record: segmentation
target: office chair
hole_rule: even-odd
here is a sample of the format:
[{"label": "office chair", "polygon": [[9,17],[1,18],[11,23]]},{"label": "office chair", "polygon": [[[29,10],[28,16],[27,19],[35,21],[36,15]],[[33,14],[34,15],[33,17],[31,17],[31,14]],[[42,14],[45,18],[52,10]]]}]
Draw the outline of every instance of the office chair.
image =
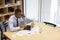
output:
[{"label": "office chair", "polygon": [[56,24],[51,23],[47,22],[43,22],[47,25],[48,23],[48,25],[52,25],[52,26],[56,27]]},{"label": "office chair", "polygon": [[7,40],[8,38],[2,33],[4,32],[8,31],[7,30],[8,23],[2,22],[4,23],[0,24],[0,28],[1,34],[1,40]]}]

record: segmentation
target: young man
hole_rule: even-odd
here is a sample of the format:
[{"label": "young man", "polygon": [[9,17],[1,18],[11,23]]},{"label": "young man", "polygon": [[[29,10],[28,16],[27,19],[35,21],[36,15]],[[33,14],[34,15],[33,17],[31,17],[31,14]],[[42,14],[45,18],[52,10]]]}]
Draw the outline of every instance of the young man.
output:
[{"label": "young man", "polygon": [[16,9],[15,12],[16,13],[9,18],[8,27],[9,31],[16,31],[22,29],[26,28],[25,27],[24,25],[21,25],[22,18],[21,11],[20,9]]}]

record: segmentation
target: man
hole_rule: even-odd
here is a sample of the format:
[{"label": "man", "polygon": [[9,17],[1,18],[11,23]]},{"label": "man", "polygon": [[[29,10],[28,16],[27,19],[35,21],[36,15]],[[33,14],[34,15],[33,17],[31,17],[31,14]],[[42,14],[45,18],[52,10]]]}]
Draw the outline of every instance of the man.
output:
[{"label": "man", "polygon": [[16,13],[9,18],[8,27],[9,31],[16,31],[22,29],[26,28],[25,27],[24,25],[21,25],[22,18],[21,11],[20,9],[16,9],[15,12]]}]

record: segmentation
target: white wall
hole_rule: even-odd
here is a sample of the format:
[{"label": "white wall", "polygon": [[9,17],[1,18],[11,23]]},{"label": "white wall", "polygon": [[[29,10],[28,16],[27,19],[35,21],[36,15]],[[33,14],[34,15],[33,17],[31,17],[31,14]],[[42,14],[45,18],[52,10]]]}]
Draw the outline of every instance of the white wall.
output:
[{"label": "white wall", "polygon": [[57,25],[57,27],[60,27],[60,0],[56,0],[58,1],[58,3],[57,7],[58,5],[57,9],[57,13],[55,15],[55,22]]},{"label": "white wall", "polygon": [[47,21],[53,23],[57,25],[57,27],[60,27],[60,0],[42,0],[42,7],[41,16],[41,20],[42,22]]},{"label": "white wall", "polygon": [[38,0],[25,0],[25,13],[27,18],[32,19],[38,20]]},{"label": "white wall", "polygon": [[42,4],[41,11],[41,21],[43,22],[46,21],[44,22],[49,22],[50,20],[50,10],[51,4],[51,0],[42,0]]},{"label": "white wall", "polygon": [[51,4],[50,13],[50,22],[55,24],[55,17],[56,15],[54,14],[57,14],[57,10],[58,4],[58,0],[51,0]]},{"label": "white wall", "polygon": [[56,24],[56,20],[55,17],[56,15],[54,14],[57,14],[58,0],[42,0],[42,7],[41,11],[42,9],[41,14],[41,21],[44,22],[45,21],[46,22],[50,22]]}]

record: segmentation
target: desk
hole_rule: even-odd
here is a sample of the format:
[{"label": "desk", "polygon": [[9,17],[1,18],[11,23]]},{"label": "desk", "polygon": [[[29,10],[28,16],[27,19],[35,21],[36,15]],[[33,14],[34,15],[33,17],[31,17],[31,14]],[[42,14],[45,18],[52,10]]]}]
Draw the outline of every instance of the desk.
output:
[{"label": "desk", "polygon": [[41,33],[38,33],[34,35],[28,36],[27,35],[21,36],[11,37],[16,33],[18,32],[4,32],[4,36],[5,35],[12,40],[60,40],[60,28],[55,28],[57,27],[53,28],[55,27],[51,27],[47,25],[46,25],[43,23],[39,23],[35,22],[35,26],[39,26],[41,29]]}]

